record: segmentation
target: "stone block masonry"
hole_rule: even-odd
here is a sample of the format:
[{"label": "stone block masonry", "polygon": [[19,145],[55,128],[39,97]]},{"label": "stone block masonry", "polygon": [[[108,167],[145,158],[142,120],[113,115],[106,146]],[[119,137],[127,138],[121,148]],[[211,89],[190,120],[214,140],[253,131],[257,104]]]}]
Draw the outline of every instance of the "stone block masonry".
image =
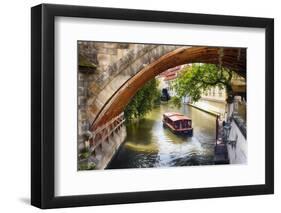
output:
[{"label": "stone block masonry", "polygon": [[[96,110],[92,103],[96,101],[94,97],[99,94],[102,89],[103,82],[105,82],[110,76],[109,71],[113,68],[110,66],[117,61],[122,57],[127,54],[129,50],[136,47],[138,45],[128,44],[108,43],[96,42],[82,41],[78,41],[78,53],[79,61],[78,68],[78,86],[77,90],[78,98],[77,96],[78,104],[77,102],[78,112],[78,153],[86,148],[86,142],[88,139],[87,133],[93,120],[93,114]],[[102,107],[102,102],[99,106]]]}]

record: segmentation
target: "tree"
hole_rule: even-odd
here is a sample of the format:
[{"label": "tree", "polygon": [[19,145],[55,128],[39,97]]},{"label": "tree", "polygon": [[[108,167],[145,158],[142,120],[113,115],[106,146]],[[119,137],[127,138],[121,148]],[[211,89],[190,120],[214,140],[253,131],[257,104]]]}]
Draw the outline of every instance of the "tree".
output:
[{"label": "tree", "polygon": [[148,82],[139,90],[126,107],[124,111],[125,116],[126,120],[130,121],[130,120],[142,118],[146,114],[150,111],[151,111],[154,106],[160,103],[160,99],[161,93],[158,88],[158,81],[155,79],[153,79]]},{"label": "tree", "polygon": [[[192,66],[188,66],[182,71],[180,75],[176,80],[173,86],[177,92],[178,98],[181,98],[187,95],[195,102],[199,100],[204,92],[215,86],[219,87],[221,89],[225,88],[227,96],[227,102],[229,106],[233,103],[233,93],[231,85],[232,71],[226,68],[217,65],[211,64],[193,64]],[[228,112],[231,113],[232,109],[229,109]]]}]

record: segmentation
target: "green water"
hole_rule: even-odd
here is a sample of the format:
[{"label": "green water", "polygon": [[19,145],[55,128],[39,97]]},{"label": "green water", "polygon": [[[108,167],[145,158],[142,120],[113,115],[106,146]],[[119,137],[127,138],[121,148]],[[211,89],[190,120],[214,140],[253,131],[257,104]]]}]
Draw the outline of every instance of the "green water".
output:
[{"label": "green water", "polygon": [[[180,108],[176,108],[168,105],[160,105],[160,106],[152,110],[146,117],[135,123],[127,124],[127,136],[124,142],[108,166],[108,169],[131,168],[165,167],[177,166],[200,165],[206,165],[213,164],[215,137],[215,133],[216,121],[214,116],[189,106],[185,105]],[[180,112],[192,118],[194,132],[192,137],[175,135],[168,129],[163,127],[162,120],[163,113],[170,111]]]}]

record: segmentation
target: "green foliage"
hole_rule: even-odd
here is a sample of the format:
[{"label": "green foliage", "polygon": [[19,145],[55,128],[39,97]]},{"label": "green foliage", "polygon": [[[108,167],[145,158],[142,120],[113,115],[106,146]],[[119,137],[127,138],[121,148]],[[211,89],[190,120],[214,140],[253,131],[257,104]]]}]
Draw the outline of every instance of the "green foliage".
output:
[{"label": "green foliage", "polygon": [[85,159],[89,158],[91,154],[89,150],[90,149],[85,148],[81,150],[79,154],[79,159]]},{"label": "green foliage", "polygon": [[94,69],[98,66],[92,63],[83,56],[80,54],[79,55],[79,62],[78,60],[79,66],[86,67]]},{"label": "green foliage", "polygon": [[180,106],[181,108],[181,102],[182,104],[181,98],[177,96],[173,96],[170,101],[170,103],[174,106],[179,108]]},{"label": "green foliage", "polygon": [[158,81],[155,79],[153,79],[148,82],[139,90],[126,107],[124,111],[125,116],[126,120],[130,121],[130,120],[142,118],[145,114],[149,112],[155,105],[160,104],[160,99],[161,93],[158,89]]},{"label": "green foliage", "polygon": [[89,149],[88,148],[84,148],[80,151],[79,156],[78,170],[92,170],[96,168],[96,164],[93,162],[88,162],[88,160],[87,160],[91,155],[91,153]]},{"label": "green foliage", "polygon": [[96,167],[95,163],[91,162],[90,163],[86,162],[82,162],[78,164],[78,170],[92,170],[96,168]]},{"label": "green foliage", "polygon": [[215,86],[217,86],[221,89],[225,88],[228,94],[230,94],[231,86],[230,84],[232,76],[232,71],[225,68],[220,69],[217,65],[209,64],[194,64],[191,66],[187,67],[183,70],[181,74],[176,80],[173,86],[177,92],[178,97],[183,97],[187,95],[195,102],[199,100],[204,92]]}]

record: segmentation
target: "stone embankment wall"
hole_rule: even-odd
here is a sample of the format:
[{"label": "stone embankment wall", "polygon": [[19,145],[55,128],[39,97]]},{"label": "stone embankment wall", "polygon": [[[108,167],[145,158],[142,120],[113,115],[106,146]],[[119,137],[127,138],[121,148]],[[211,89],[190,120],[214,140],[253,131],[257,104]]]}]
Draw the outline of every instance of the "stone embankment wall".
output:
[{"label": "stone embankment wall", "polygon": [[96,163],[96,168],[94,169],[105,169],[117,151],[120,146],[124,141],[126,137],[127,134],[125,125],[123,125],[116,133],[115,131],[111,137],[109,137],[108,141],[101,144],[101,146],[100,150],[96,150],[93,159]]},{"label": "stone embankment wall", "polygon": [[227,147],[230,164],[246,164],[247,162],[248,146],[246,138],[246,128],[245,124],[243,120],[238,118],[239,117],[234,117],[231,122],[231,127],[228,139]]}]

